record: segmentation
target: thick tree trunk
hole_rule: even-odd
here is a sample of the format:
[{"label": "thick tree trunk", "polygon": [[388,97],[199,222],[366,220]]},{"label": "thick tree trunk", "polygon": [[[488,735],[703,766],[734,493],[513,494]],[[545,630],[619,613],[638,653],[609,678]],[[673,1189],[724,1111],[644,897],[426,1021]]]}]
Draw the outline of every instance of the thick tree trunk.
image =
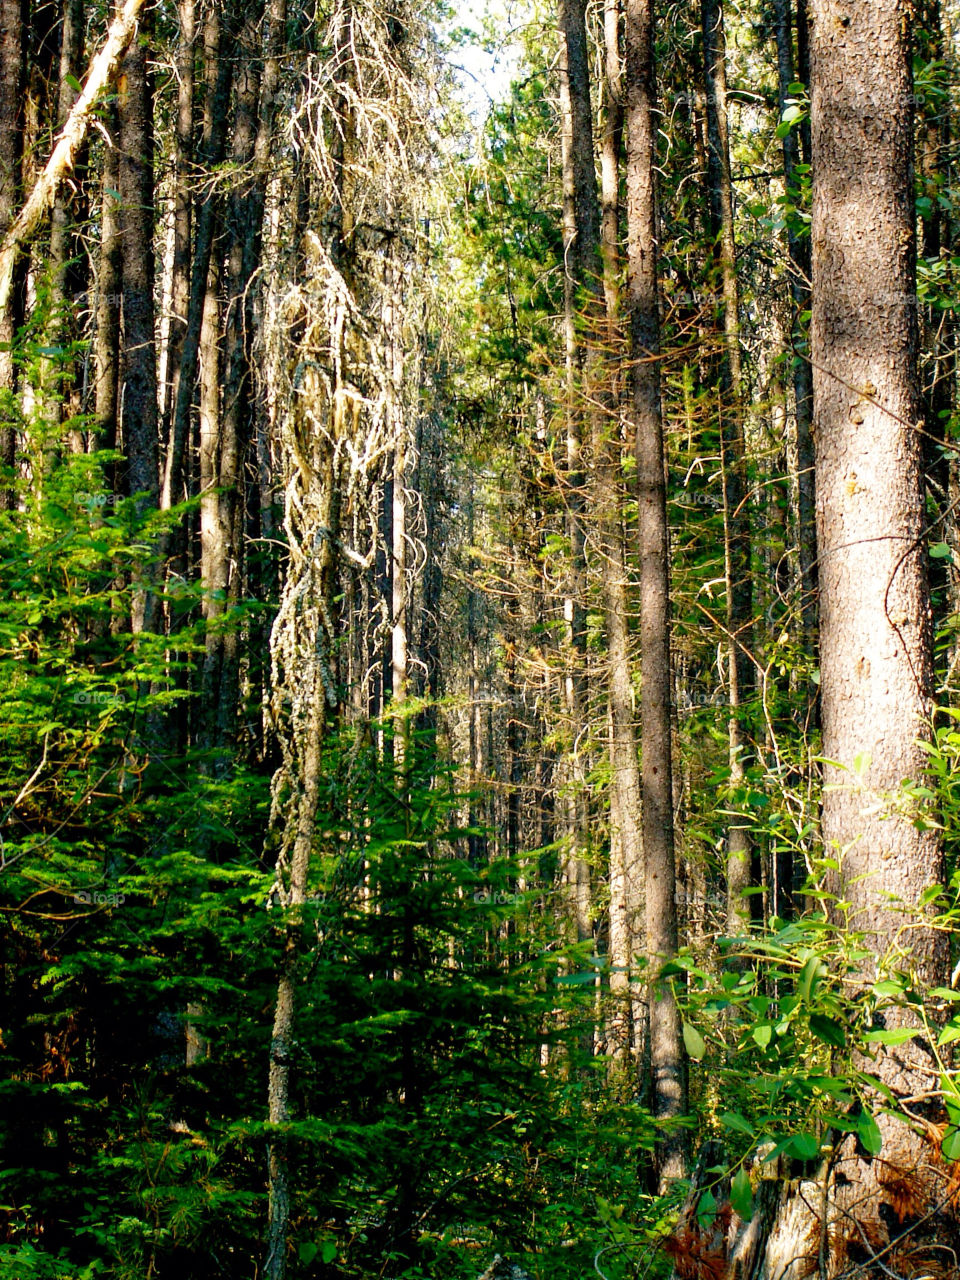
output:
[{"label": "thick tree trunk", "polygon": [[[816,0],[812,40],[814,183],[813,228],[813,351],[816,415],[818,533],[821,565],[821,643],[825,757],[839,763],[826,766],[823,838],[845,852],[842,875],[858,926],[883,942],[897,917],[883,906],[883,894],[894,892],[910,905],[943,872],[937,834],[873,810],[872,799],[891,798],[903,780],[922,776],[926,757],[918,745],[930,708],[931,634],[925,561],[917,357],[909,44],[897,3],[888,0],[850,18],[840,0]],[[941,980],[946,956],[943,935],[921,928],[910,932],[909,953],[928,982]],[[864,752],[872,761],[858,772],[853,761]]]},{"label": "thick tree trunk", "polygon": [[[821,685],[824,765],[823,841],[840,865],[832,887],[849,903],[848,924],[867,938],[860,977],[866,987],[887,969],[912,971],[919,991],[949,981],[947,937],[925,924],[921,894],[944,875],[938,832],[917,827],[896,800],[903,779],[921,779],[926,758],[917,741],[929,732],[931,660],[930,608],[925,571],[920,394],[917,372],[911,57],[910,28],[896,0],[855,7],[838,0],[815,0],[811,7],[812,136],[814,175],[812,237],[813,297],[812,338],[821,602]],[[822,1252],[828,1274],[915,1277],[952,1273],[960,1236],[934,1123],[940,1118],[939,1066],[921,1034],[901,1047],[878,1046],[875,1061],[862,1063],[921,1120],[920,1133],[877,1105],[882,1150],[871,1158],[848,1135],[825,1174],[826,1194],[786,1198],[767,1244],[765,1276],[803,1277]],[[885,1010],[885,1029],[919,1025],[912,1009]]]},{"label": "thick tree trunk", "polygon": [[[722,0],[701,0],[710,217],[722,293],[723,349],[717,408],[720,420],[725,546],[727,661],[729,689],[730,786],[735,789],[744,783],[746,738],[741,715],[753,680],[749,653],[751,613],[750,544],[743,422],[743,394],[733,201],[727,117],[725,51]],[[749,917],[749,901],[744,895],[751,882],[751,842],[742,822],[734,819],[729,831],[727,845],[727,929],[735,936]]]},{"label": "thick tree trunk", "polygon": [[627,0],[626,77],[628,276],[633,402],[637,466],[641,607],[643,873],[646,899],[646,949],[653,973],[649,997],[649,1048],[653,1115],[666,1126],[659,1135],[655,1156],[660,1185],[683,1175],[685,1168],[684,1138],[673,1123],[683,1114],[686,1105],[679,1015],[670,984],[656,975],[676,953],[678,944],[673,809],[673,776],[671,734],[670,579],[663,428],[660,391],[660,353],[657,254],[653,30],[652,0]]}]

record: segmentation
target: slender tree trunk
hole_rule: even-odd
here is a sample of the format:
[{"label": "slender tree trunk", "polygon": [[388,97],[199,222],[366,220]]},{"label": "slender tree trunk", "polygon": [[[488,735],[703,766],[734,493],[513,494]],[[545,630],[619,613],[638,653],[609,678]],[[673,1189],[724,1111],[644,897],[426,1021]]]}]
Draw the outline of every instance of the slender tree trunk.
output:
[{"label": "slender tree trunk", "polygon": [[[72,191],[67,193],[62,186],[56,196],[51,216],[50,262],[54,345],[66,347],[79,338],[78,315],[86,285],[86,261],[76,229],[83,219],[83,201],[85,162],[78,157],[74,170],[75,178]],[[66,0],[61,19],[59,78],[56,124],[58,131],[64,127],[76,102],[78,90],[74,87],[83,71],[84,33],[84,0]],[[80,409],[79,390],[76,384],[76,368],[66,368],[58,390],[63,399],[59,410],[61,418],[78,415]],[[82,436],[75,430],[73,437],[82,452]]]},{"label": "slender tree trunk", "polygon": [[655,1153],[656,1171],[661,1185],[683,1175],[686,1163],[683,1134],[673,1124],[685,1110],[683,1061],[678,1010],[670,983],[658,978],[659,971],[676,953],[678,944],[673,809],[673,776],[671,734],[670,579],[663,429],[660,392],[655,149],[655,83],[653,67],[653,20],[651,0],[627,0],[626,75],[628,278],[633,397],[637,467],[641,589],[642,759],[643,853],[646,917],[646,949],[653,973],[649,997],[649,1034],[653,1114],[662,1124]]},{"label": "slender tree trunk", "polygon": [[620,0],[604,0],[603,15],[604,50],[604,75],[603,79],[605,106],[603,136],[601,150],[601,248],[603,263],[603,287],[610,334],[607,344],[613,370],[619,367],[619,353],[615,349],[619,335],[617,331],[620,303],[619,271],[620,267],[619,237],[620,233],[620,161],[623,125],[622,78],[620,47]]},{"label": "slender tree trunk", "polygon": [[221,527],[219,483],[220,477],[221,431],[220,264],[218,253],[211,255],[200,340],[199,457],[201,572],[205,637],[201,705],[205,722],[202,737],[203,746],[208,750],[218,747],[217,727],[222,657],[222,622],[227,586],[228,556]]},{"label": "slender tree trunk", "polygon": [[[153,96],[146,42],[140,38],[131,44],[121,66],[119,102],[120,130],[119,192],[121,197],[123,350],[122,355],[123,398],[122,429],[127,465],[129,496],[141,495],[140,510],[156,507],[158,498],[158,411],[155,351],[154,268]],[[145,584],[135,594],[132,622],[134,632],[153,629],[154,596]]]},{"label": "slender tree trunk", "polygon": [[[252,418],[249,351],[253,307],[247,296],[261,241],[262,205],[256,205],[250,190],[233,195],[228,208],[228,247],[226,255],[226,317],[221,375],[223,389],[214,480],[219,491],[215,499],[216,536],[211,543],[211,580],[217,583],[217,597],[208,604],[208,620],[221,617],[239,602],[243,554],[242,522],[244,509],[242,464],[250,443]],[[238,631],[235,623],[215,624],[206,630],[206,654],[215,691],[212,704],[214,711],[209,728],[211,743],[224,748],[235,740],[240,689]],[[249,167],[254,155],[260,77],[254,52],[255,23],[245,25],[241,47],[247,56],[234,75],[236,106],[230,158],[240,171]]]},{"label": "slender tree trunk", "polygon": [[564,705],[568,729],[569,753],[566,768],[567,845],[563,877],[568,887],[578,941],[591,937],[590,910],[590,875],[587,854],[589,843],[581,736],[586,720],[587,687],[585,593],[584,478],[582,454],[582,422],[575,405],[580,362],[576,330],[576,273],[577,234],[572,143],[573,125],[569,83],[563,58],[560,67],[562,130],[564,285],[564,323],[566,370],[566,429],[565,468],[563,477],[569,557],[563,606],[565,623],[564,671]]},{"label": "slender tree trunk", "polygon": [[163,388],[163,408],[164,438],[169,440],[172,414],[177,401],[182,362],[182,353],[190,300],[191,240],[193,201],[189,178],[190,170],[195,160],[193,140],[196,50],[196,0],[179,0],[178,8],[180,27],[176,61],[178,91],[177,102],[173,186],[173,234],[169,309],[165,350],[165,374]]},{"label": "slender tree trunk", "polygon": [[[791,322],[791,339],[793,351],[793,384],[795,403],[797,472],[797,536],[801,594],[800,613],[804,650],[812,665],[816,642],[816,605],[817,595],[814,452],[811,428],[813,409],[812,369],[809,361],[807,337],[801,317],[810,308],[810,244],[808,236],[800,236],[792,222],[788,227],[792,313]],[[795,81],[793,46],[792,0],[776,0],[775,13],[779,106],[782,114],[789,96],[789,86]],[[798,131],[792,129],[783,139],[784,184],[788,197],[799,192],[800,139]],[[817,716],[817,687],[811,682],[808,688],[808,720],[812,728]]]},{"label": "slender tree trunk", "polygon": [[121,208],[117,196],[119,181],[119,159],[117,118],[115,108],[105,124],[110,140],[105,144],[101,188],[100,221],[100,247],[97,277],[95,337],[94,342],[96,447],[100,449],[116,449],[118,442],[120,323],[121,316],[122,262]]},{"label": "slender tree trunk", "polygon": [[[710,210],[719,277],[722,285],[723,345],[718,403],[723,478],[729,703],[730,786],[735,790],[742,786],[745,778],[743,709],[753,680],[749,654],[751,613],[750,546],[744,437],[742,416],[743,396],[733,200],[727,119],[725,49],[722,0],[701,0]],[[751,843],[744,825],[734,818],[727,840],[727,929],[735,936],[749,917],[749,900],[743,896],[751,881]]]},{"label": "slender tree trunk", "polygon": [[[601,577],[609,666],[610,748],[613,792],[611,851],[622,865],[611,867],[611,989],[623,1026],[615,1029],[615,1046],[628,1056],[631,1049],[630,975],[640,935],[639,909],[641,872],[639,767],[637,757],[627,617],[628,609],[620,514],[620,479],[621,459],[619,405],[604,384],[610,369],[602,354],[604,303],[603,286],[607,296],[607,339],[612,341],[617,319],[617,204],[613,181],[619,168],[615,132],[608,127],[605,151],[614,171],[606,177],[607,240],[601,253],[601,221],[596,182],[584,5],[577,0],[563,0],[560,12],[570,109],[570,158],[575,226],[576,283],[585,313],[584,330],[583,393],[590,424]],[[607,19],[615,47],[606,49],[608,64],[617,65],[616,14]],[[616,80],[608,92],[619,94]]]},{"label": "slender tree trunk", "polygon": [[[255,393],[257,382],[251,357],[256,303],[249,285],[255,265],[260,261],[267,188],[275,139],[275,119],[286,24],[286,0],[267,0],[262,21],[262,70],[259,82],[259,99],[253,157],[253,179],[246,199],[242,275],[244,305],[242,313],[244,351],[242,376],[236,365],[240,355],[235,338],[231,335],[228,346],[228,376],[224,431],[232,432],[231,415],[237,413],[237,476],[241,475],[246,437],[252,437],[257,483],[250,486],[259,520],[259,532],[268,544],[274,535],[273,488],[271,477],[268,406]],[[249,590],[260,598],[270,598],[275,589],[275,573],[271,560],[257,583],[250,582]],[[225,662],[230,679],[239,681],[238,661],[229,650],[237,644],[232,637],[226,641]],[[233,527],[238,531],[233,545],[239,548],[240,494],[238,488],[230,502],[234,507]],[[231,578],[231,600],[237,597],[240,579],[238,568]],[[231,716],[229,699],[224,698],[224,724],[229,716],[231,734],[236,720]],[[249,74],[241,85],[240,94],[252,91]],[[227,320],[231,324],[241,323],[241,313],[235,310]],[[242,282],[232,275],[231,298]],[[249,414],[245,429],[242,414]]]},{"label": "slender tree trunk", "polygon": [[[619,42],[619,6],[616,0],[606,0],[604,11],[604,84],[606,107],[601,155],[601,257],[606,318],[606,351],[609,380],[610,421],[603,423],[594,410],[594,444],[602,584],[608,651],[612,774],[617,800],[610,813],[619,830],[623,875],[623,930],[628,970],[632,970],[643,937],[642,894],[641,790],[628,616],[630,605],[622,523],[623,487],[620,418],[624,390],[621,379],[623,346],[620,318],[619,186],[623,117],[621,60]],[[646,1013],[639,985],[631,981],[632,1050],[638,1063],[644,1051]]]},{"label": "slender tree trunk", "polygon": [[[184,459],[196,383],[206,287],[217,219],[218,198],[211,185],[201,195],[196,215],[196,231],[193,249],[189,303],[178,372],[171,371],[176,386],[161,494],[161,506],[165,510],[181,500],[184,480]],[[205,90],[203,135],[201,155],[205,167],[213,168],[223,162],[233,60],[221,54],[223,32],[219,6],[210,4],[204,22]]]},{"label": "slender tree trunk", "polygon": [[288,916],[271,1040],[268,1088],[268,1123],[276,1127],[268,1140],[268,1169],[269,1195],[267,1240],[263,1271],[266,1280],[283,1280],[286,1270],[287,1239],[290,1213],[290,1193],[288,1163],[288,1141],[283,1129],[290,1119],[290,1077],[293,1060],[296,1013],[295,994],[298,963],[301,947],[299,936],[315,827],[320,775],[321,748],[325,715],[325,702],[322,688],[314,687],[310,722],[305,737],[306,749],[302,762],[302,778],[294,812],[296,827],[290,858],[284,901]]},{"label": "slender tree trunk", "polygon": [[[20,186],[20,168],[23,131],[23,40],[20,0],[3,0],[0,4],[0,237],[4,237],[14,220]],[[18,321],[18,308],[10,306],[0,310],[0,390],[14,392],[15,374],[13,342]],[[12,424],[0,423],[0,467],[12,470],[15,462],[16,429]],[[16,503],[16,491],[0,486],[0,510],[12,510]]]}]

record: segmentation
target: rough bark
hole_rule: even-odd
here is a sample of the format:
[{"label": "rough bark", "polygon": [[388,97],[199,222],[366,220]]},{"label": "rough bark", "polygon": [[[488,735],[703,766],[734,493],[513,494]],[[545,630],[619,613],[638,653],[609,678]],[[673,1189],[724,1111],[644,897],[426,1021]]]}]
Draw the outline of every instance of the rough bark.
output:
[{"label": "rough bark", "polygon": [[[710,219],[722,296],[723,342],[718,390],[723,497],[726,592],[727,665],[729,694],[729,756],[731,789],[742,786],[745,776],[744,755],[747,743],[742,717],[751,684],[750,637],[751,610],[750,547],[743,421],[743,390],[733,202],[727,115],[725,49],[722,0],[701,0]],[[743,896],[751,881],[751,840],[741,821],[733,820],[727,839],[727,928],[735,936],[749,916],[749,899]]]},{"label": "rough bark", "polygon": [[[235,192],[229,203],[226,260],[226,319],[223,327],[222,386],[216,450],[210,464],[210,483],[219,491],[210,497],[209,572],[213,589],[206,606],[207,620],[205,670],[213,694],[208,730],[210,744],[225,748],[235,740],[239,699],[239,660],[237,626],[216,622],[239,601],[243,551],[242,523],[244,510],[242,463],[249,445],[251,430],[250,362],[249,355],[253,305],[247,294],[260,246],[261,226],[255,222],[250,188]],[[254,53],[255,27],[252,21],[245,26],[241,46],[248,57],[235,74],[235,114],[230,158],[240,172],[250,169],[256,137],[260,73]],[[201,366],[205,342],[201,339]]]},{"label": "rough bark", "polygon": [[[895,0],[860,7],[837,0],[815,0],[811,7],[812,138],[814,175],[812,222],[814,421],[821,600],[821,687],[824,765],[823,840],[840,864],[832,886],[848,904],[848,925],[866,936],[860,979],[867,986],[883,967],[912,971],[920,990],[949,981],[947,937],[930,926],[920,902],[925,887],[942,881],[943,867],[938,832],[919,829],[893,802],[904,779],[921,779],[926,758],[918,742],[928,731],[932,658],[930,606],[925,572],[920,393],[917,371],[911,56],[910,27]],[[827,1274],[942,1276],[960,1241],[949,1181],[938,1151],[937,1066],[921,1034],[901,1047],[880,1046],[869,1070],[919,1118],[919,1133],[889,1113],[877,1114],[883,1150],[872,1159],[847,1136],[825,1178],[827,1203],[787,1201],[771,1235],[766,1254],[785,1260],[788,1245],[808,1261],[762,1272],[801,1278],[818,1267],[814,1242],[826,1236]],[[885,1015],[886,1028],[918,1025],[912,1009],[894,1009]]]},{"label": "rough bark", "polygon": [[[154,228],[153,95],[145,40],[137,39],[124,57],[121,71],[119,100],[120,124],[119,190],[121,198],[123,350],[122,355],[123,399],[122,425],[124,450],[127,457],[129,495],[141,494],[145,507],[156,507],[158,492],[158,411],[155,345],[154,260],[153,238]],[[144,620],[141,612],[135,622],[138,630]]]},{"label": "rough bark", "polygon": [[658,979],[659,970],[676,954],[678,943],[673,808],[673,779],[671,731],[670,578],[663,427],[660,390],[660,349],[657,256],[655,141],[655,84],[653,68],[653,18],[650,0],[628,0],[626,10],[626,82],[628,277],[633,403],[637,468],[641,611],[642,829],[646,919],[646,950],[652,973],[648,1005],[652,1111],[663,1125],[654,1155],[661,1185],[684,1174],[685,1166],[684,1136],[671,1126],[686,1109],[678,1009],[669,983]]}]

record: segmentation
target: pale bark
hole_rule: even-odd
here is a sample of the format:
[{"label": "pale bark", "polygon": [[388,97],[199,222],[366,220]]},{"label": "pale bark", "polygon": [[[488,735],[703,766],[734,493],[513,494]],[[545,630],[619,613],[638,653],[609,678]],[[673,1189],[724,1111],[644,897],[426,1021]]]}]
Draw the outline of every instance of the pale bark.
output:
[{"label": "pale bark", "polygon": [[20,213],[0,243],[0,318],[8,308],[17,254],[37,229],[53,203],[60,185],[72,169],[91,123],[92,115],[101,94],[111,83],[128,46],[135,36],[139,17],[146,0],[127,0],[122,9],[111,22],[104,45],[91,62],[83,88],[48,160]]}]

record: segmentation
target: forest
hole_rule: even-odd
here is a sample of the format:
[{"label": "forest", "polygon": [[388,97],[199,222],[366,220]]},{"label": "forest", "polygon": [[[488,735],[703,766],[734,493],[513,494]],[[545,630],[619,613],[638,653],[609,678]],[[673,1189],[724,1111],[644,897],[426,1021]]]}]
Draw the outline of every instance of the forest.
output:
[{"label": "forest", "polygon": [[0,1280],[957,1280],[960,1276],[960,567],[960,84],[959,0],[475,0],[0,0]]}]

